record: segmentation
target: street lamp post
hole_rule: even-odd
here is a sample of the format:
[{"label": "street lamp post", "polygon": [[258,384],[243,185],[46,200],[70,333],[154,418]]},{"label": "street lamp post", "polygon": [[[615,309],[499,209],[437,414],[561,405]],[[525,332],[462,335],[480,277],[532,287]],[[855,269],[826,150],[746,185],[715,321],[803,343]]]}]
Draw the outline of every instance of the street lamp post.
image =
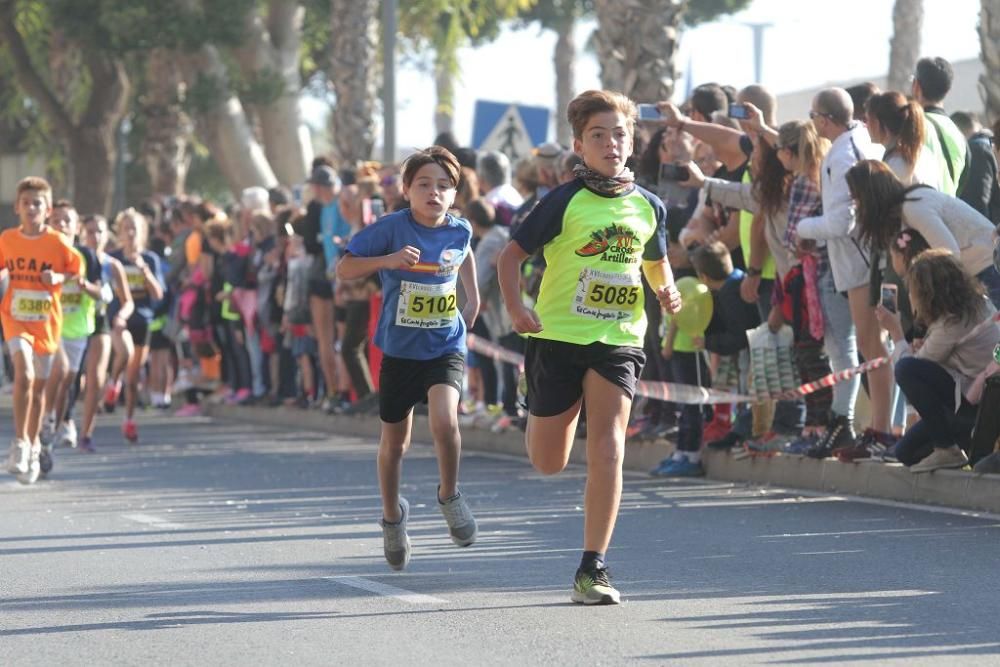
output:
[{"label": "street lamp post", "polygon": [[383,50],[383,70],[384,74],[382,99],[383,113],[383,161],[387,164],[395,163],[396,158],[396,121],[395,114],[396,110],[395,73],[395,59],[397,24],[397,0],[383,0],[382,4]]},{"label": "street lamp post", "polygon": [[756,23],[752,22],[746,22],[742,24],[751,29],[753,34],[754,60],[754,67],[755,83],[762,84],[763,56],[763,49],[764,31],[768,28],[773,27],[774,23],[760,22]]}]

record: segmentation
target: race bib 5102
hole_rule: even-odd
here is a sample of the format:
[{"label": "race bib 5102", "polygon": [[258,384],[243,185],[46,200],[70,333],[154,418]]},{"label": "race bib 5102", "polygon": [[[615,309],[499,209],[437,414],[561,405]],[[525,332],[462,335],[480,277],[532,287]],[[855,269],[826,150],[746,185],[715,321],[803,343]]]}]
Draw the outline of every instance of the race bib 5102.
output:
[{"label": "race bib 5102", "polygon": [[456,283],[452,282],[433,285],[404,281],[401,284],[395,322],[397,326],[426,329],[451,327],[457,312]]}]

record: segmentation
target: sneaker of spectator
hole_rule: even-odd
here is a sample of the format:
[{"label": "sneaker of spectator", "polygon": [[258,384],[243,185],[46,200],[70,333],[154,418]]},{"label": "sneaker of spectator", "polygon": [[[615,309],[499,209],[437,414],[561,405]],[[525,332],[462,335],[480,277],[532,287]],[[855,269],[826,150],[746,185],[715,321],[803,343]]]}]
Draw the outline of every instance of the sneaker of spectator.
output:
[{"label": "sneaker of spectator", "polygon": [[807,452],[817,445],[820,438],[820,434],[815,432],[808,432],[793,440],[787,443],[783,453],[787,455],[798,456],[805,456]]},{"label": "sneaker of spectator", "polygon": [[1000,474],[1000,452],[993,452],[977,462],[973,468],[973,471],[979,474]]},{"label": "sneaker of spectator", "polygon": [[833,454],[840,461],[846,463],[876,459],[880,459],[887,450],[895,445],[895,440],[887,434],[877,432],[872,429],[866,429],[854,445],[835,450]]},{"label": "sneaker of spectator", "polygon": [[968,464],[969,460],[964,451],[957,444],[947,448],[934,448],[931,454],[909,468],[911,472],[916,473],[929,472],[940,469],[958,469],[963,467]]},{"label": "sneaker of spectator", "polygon": [[174,412],[174,415],[180,417],[189,417],[200,416],[202,412],[200,405],[197,403],[187,403]]},{"label": "sneaker of spectator", "polygon": [[720,451],[730,451],[742,444],[744,438],[735,431],[731,430],[721,437],[715,440],[708,441],[706,446],[711,450]]},{"label": "sneaker of spectator", "polygon": [[750,439],[744,443],[744,449],[751,457],[763,457],[768,458],[776,456],[784,451],[790,441],[789,437],[772,431],[765,434],[759,438]]},{"label": "sneaker of spectator", "polygon": [[838,415],[832,415],[831,421],[826,430],[815,446],[806,451],[806,456],[817,459],[824,459],[832,456],[835,450],[853,446],[856,439],[853,426],[846,417]]}]

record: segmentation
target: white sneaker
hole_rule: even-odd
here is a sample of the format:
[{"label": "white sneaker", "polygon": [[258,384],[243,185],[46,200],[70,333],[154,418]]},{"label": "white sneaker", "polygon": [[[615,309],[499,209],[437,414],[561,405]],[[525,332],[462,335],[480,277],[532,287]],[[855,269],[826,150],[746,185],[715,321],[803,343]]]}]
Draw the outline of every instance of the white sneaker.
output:
[{"label": "white sneaker", "polygon": [[70,420],[63,423],[60,427],[56,441],[59,446],[66,446],[76,448],[78,439],[76,426],[74,420]]},{"label": "white sneaker", "polygon": [[25,440],[14,440],[11,445],[10,453],[8,457],[8,470],[11,474],[20,475],[28,472],[30,459],[30,444]]},{"label": "white sneaker", "polygon": [[41,443],[36,441],[29,449],[29,455],[28,466],[26,472],[17,474],[17,480],[23,484],[33,484],[38,481],[41,474],[40,458],[42,449]]},{"label": "white sneaker", "polygon": [[56,431],[56,422],[54,416],[49,416],[44,418],[42,427],[39,434],[39,438],[42,444],[47,445],[51,444],[54,440]]}]

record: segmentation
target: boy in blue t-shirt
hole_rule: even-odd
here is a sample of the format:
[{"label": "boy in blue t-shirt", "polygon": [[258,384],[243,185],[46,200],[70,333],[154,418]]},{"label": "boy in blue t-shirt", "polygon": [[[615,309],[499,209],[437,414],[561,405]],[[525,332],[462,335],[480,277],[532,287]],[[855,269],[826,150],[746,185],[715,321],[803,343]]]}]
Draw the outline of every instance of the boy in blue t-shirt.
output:
[{"label": "boy in blue t-shirt", "polygon": [[[455,544],[469,547],[477,537],[477,524],[460,490],[457,479],[461,446],[457,414],[464,376],[467,328],[473,325],[480,307],[474,259],[470,250],[471,228],[467,221],[447,214],[455,199],[460,172],[458,160],[444,148],[434,147],[412,154],[403,166],[403,192],[411,207],[386,216],[353,236],[337,268],[338,279],[356,280],[378,273],[383,287],[383,304],[374,343],[384,352],[380,375],[380,416],[382,421],[378,468],[383,507],[384,555],[391,569],[405,569],[410,557],[410,542],[405,530],[410,507],[399,491],[402,458],[410,440],[413,406],[427,400],[441,477],[437,500]],[[459,314],[456,287],[460,274],[467,301]]]}]

